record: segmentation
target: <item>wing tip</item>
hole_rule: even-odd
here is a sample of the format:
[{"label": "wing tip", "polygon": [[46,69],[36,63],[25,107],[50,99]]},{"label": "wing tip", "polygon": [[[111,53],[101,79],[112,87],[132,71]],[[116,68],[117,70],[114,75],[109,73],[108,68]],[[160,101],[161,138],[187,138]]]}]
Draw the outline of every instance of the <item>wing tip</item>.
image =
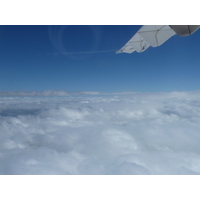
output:
[{"label": "wing tip", "polygon": [[123,53],[123,50],[117,50],[115,53],[117,54],[122,53]]}]

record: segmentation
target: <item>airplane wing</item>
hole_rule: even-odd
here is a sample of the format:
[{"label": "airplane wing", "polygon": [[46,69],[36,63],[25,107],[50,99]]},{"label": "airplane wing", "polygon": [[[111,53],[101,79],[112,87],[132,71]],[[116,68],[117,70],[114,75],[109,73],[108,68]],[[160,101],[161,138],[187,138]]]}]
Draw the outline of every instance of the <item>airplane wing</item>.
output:
[{"label": "airplane wing", "polygon": [[117,53],[131,53],[135,51],[140,52],[142,52],[146,50],[149,46],[156,47],[160,46],[161,45],[171,37],[176,34],[180,36],[184,36],[189,35],[195,32],[200,26],[198,25],[143,25],[139,30],[121,49],[116,52]]},{"label": "airplane wing", "polygon": [[156,47],[161,45],[162,44],[171,37],[176,34],[168,25],[143,25],[139,30],[122,48],[118,51],[115,53],[123,53],[123,52],[127,53],[131,53],[135,51],[140,52],[142,52],[146,50],[149,46]]}]

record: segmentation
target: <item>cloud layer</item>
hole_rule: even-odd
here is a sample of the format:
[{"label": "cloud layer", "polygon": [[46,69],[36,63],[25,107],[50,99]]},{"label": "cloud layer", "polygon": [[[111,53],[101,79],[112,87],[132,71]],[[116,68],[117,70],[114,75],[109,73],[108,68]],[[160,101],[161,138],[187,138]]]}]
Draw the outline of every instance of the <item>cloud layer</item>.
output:
[{"label": "cloud layer", "polygon": [[194,91],[192,92],[150,93],[139,93],[115,95],[107,95],[64,97],[0,97],[0,174],[200,174],[200,91]]},{"label": "cloud layer", "polygon": [[64,96],[81,95],[97,95],[101,94],[99,92],[91,91],[72,92],[61,91],[55,90],[47,90],[43,91],[0,91],[0,97],[26,97],[33,96],[31,97],[38,96]]}]

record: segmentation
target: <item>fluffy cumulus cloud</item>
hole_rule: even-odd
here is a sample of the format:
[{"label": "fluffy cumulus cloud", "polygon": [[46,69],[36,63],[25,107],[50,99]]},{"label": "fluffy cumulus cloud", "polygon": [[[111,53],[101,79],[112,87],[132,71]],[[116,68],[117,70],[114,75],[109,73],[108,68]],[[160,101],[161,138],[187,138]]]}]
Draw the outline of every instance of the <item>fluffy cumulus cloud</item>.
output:
[{"label": "fluffy cumulus cloud", "polygon": [[134,174],[200,174],[200,91],[194,91],[192,92],[150,93],[137,93],[123,94],[75,96],[39,97],[0,97],[0,174]]}]

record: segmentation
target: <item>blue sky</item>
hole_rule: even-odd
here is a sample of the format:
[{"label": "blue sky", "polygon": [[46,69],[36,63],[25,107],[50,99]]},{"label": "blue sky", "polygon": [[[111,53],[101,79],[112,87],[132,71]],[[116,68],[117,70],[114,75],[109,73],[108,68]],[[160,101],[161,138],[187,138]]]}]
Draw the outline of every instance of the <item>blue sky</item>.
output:
[{"label": "blue sky", "polygon": [[[115,50],[120,49],[137,31],[142,26],[136,25],[99,25],[95,26],[90,25],[46,26],[25,25],[19,26],[6,26],[4,25],[0,27],[0,91],[32,91],[55,90],[62,90],[71,92],[78,91],[120,92],[128,91],[139,92],[183,91],[196,90],[200,90],[200,77],[199,58],[200,52],[199,43],[200,31],[195,32],[193,35],[186,37],[180,37],[176,35],[171,38],[161,46],[156,48],[150,48],[142,53],[135,52],[131,54],[115,54]],[[71,54],[64,54],[67,52],[86,52],[103,51],[105,50],[112,50],[108,52]]]}]

